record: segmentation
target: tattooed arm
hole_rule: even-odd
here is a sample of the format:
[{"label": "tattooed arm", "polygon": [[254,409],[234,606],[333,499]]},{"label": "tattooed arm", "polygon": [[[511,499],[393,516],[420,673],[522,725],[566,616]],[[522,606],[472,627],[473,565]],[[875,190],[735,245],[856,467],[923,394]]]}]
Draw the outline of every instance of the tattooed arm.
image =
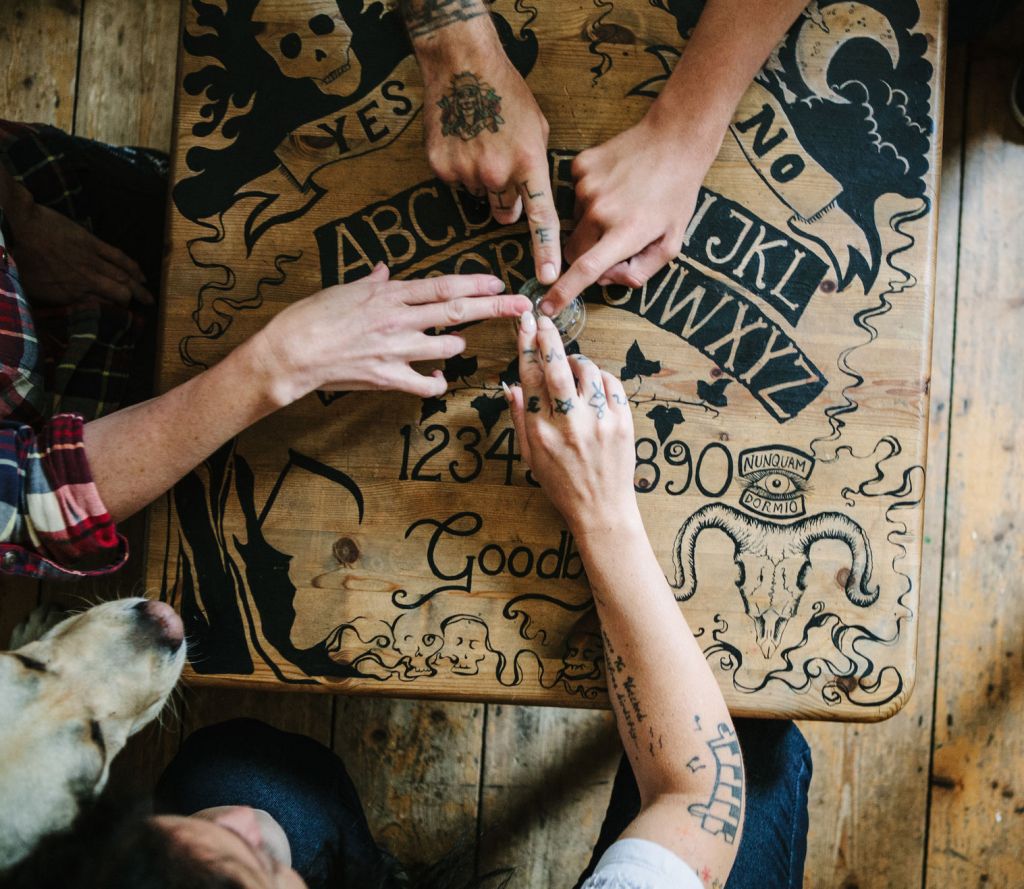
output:
[{"label": "tattooed arm", "polygon": [[482,0],[400,0],[400,6],[424,77],[426,142],[428,158],[436,175],[450,184],[461,184],[472,193],[489,200],[494,218],[501,224],[515,223],[525,211],[532,238],[537,278],[546,285],[555,281],[561,268],[559,221],[555,210],[546,151],[549,126],[527,85],[505,54]]},{"label": "tattooed arm", "polygon": [[513,419],[524,456],[545,492],[562,514],[579,546],[602,626],[609,691],[623,743],[637,779],[644,808],[622,836],[652,840],[674,852],[700,874],[708,887],[725,884],[739,844],[745,792],[740,749],[721,692],[659,566],[642,524],[633,487],[634,447],[631,412],[620,381],[579,356],[566,357],[558,334],[547,316],[535,322],[529,313],[521,318],[519,341],[521,387],[509,391]]},{"label": "tattooed arm", "polygon": [[703,179],[717,154],[736,106],[760,68],[808,0],[708,0],[690,40],[662,91],[639,123],[600,145],[578,154],[573,166],[579,222],[564,249],[571,266],[546,296],[553,315],[593,282],[640,286],[679,252]]}]

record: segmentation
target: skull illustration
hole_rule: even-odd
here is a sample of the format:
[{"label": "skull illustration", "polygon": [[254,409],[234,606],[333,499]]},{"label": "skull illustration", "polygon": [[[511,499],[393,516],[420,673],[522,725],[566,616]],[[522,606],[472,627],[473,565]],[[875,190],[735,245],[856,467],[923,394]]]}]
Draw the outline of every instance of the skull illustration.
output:
[{"label": "skull illustration", "polygon": [[354,92],[360,83],[361,65],[351,48],[352,30],[333,4],[328,5],[322,0],[261,0],[253,14],[256,38],[262,48],[274,59],[282,73],[289,78],[314,80],[322,92],[345,96]]},{"label": "skull illustration", "polygon": [[405,676],[410,677],[432,675],[436,672],[427,661],[441,648],[441,639],[437,634],[421,632],[422,628],[415,624],[420,616],[411,612],[400,616],[393,625],[393,648],[401,657],[398,663],[405,666]]},{"label": "skull illustration", "polygon": [[564,678],[577,681],[601,678],[601,665],[603,654],[603,645],[599,633],[584,631],[575,631],[569,635],[566,645],[566,651],[564,656],[562,674]]},{"label": "skull illustration", "polygon": [[438,658],[450,661],[450,669],[452,673],[463,675],[478,675],[480,664],[491,652],[488,627],[481,619],[470,615],[454,615],[444,620],[441,625],[443,643]]}]

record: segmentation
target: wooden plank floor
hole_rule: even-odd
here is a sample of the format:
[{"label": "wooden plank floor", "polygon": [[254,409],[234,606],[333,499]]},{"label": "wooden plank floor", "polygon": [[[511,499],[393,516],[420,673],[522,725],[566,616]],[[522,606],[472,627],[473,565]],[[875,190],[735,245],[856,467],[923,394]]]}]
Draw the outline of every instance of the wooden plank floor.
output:
[{"label": "wooden plank floor", "polygon": [[[816,758],[805,887],[830,889],[945,889],[950,886],[1016,889],[1024,884],[1024,589],[1020,573],[1024,524],[1024,368],[1018,355],[1024,336],[1024,137],[1006,107],[1010,78],[1024,58],[1024,4],[991,35],[950,51],[946,89],[924,570],[919,625],[919,667],[915,694],[900,715],[876,726],[804,725]],[[117,763],[115,784],[122,789],[147,783],[192,728],[233,715],[249,714],[330,744],[346,757],[379,839],[410,861],[427,861],[454,844],[477,846],[480,867],[518,864],[515,889],[570,887],[587,857],[602,817],[618,747],[608,714],[534,708],[242,693],[219,689],[185,690],[174,718],[136,738]],[[0,113],[9,118],[47,121],[94,138],[169,149],[179,0],[4,0],[0,5]],[[57,594],[0,579],[0,639],[36,602]],[[88,590],[89,595],[124,595],[138,590],[138,572]]]}]

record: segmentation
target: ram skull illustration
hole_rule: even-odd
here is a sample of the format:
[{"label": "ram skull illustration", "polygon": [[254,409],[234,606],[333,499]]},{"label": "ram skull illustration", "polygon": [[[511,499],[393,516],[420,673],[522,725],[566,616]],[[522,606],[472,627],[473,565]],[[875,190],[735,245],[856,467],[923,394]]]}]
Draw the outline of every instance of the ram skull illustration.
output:
[{"label": "ram skull illustration", "polygon": [[714,528],[723,531],[735,543],[734,560],[740,572],[737,583],[746,613],[754,623],[757,643],[767,660],[780,645],[788,621],[796,614],[806,586],[806,576],[811,564],[810,552],[813,545],[821,540],[837,540],[847,545],[851,554],[851,567],[845,581],[845,593],[850,602],[860,607],[870,606],[878,599],[879,589],[870,587],[872,560],[869,542],[862,528],[848,516],[835,512],[818,513],[792,525],[781,525],[754,520],[727,505],[715,503],[700,508],[683,524],[676,538],[674,552],[676,600],[683,601],[690,599],[696,590],[695,558],[697,541],[703,531]]}]

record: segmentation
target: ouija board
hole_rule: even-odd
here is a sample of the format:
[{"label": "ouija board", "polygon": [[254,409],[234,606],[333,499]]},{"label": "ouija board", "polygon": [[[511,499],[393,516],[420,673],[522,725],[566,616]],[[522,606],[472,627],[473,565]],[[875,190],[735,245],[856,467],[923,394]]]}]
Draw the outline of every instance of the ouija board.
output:
[{"label": "ouija board", "polygon": [[[701,192],[680,255],[642,288],[592,287],[579,348],[625,383],[636,427],[636,491],[654,549],[734,713],[838,719],[881,719],[901,707],[914,683],[932,303],[943,13],[935,1],[818,2],[803,13],[746,92]],[[244,432],[184,479],[150,515],[148,583],[182,613],[192,645],[190,680],[285,689],[607,707],[601,639],[577,545],[526,469],[499,384],[516,378],[514,331],[509,322],[485,322],[466,329],[467,352],[443,365],[450,391],[431,400],[386,393],[316,393]],[[381,260],[401,279],[445,272],[492,271],[515,290],[533,271],[526,224],[498,225],[480,201],[433,178],[425,157],[421,76],[396,10],[375,0],[188,0],[180,56],[169,252],[161,333],[161,387],[165,390],[218,361],[285,306],[325,286],[358,280]],[[640,119],[670,73],[701,11],[687,0],[492,0],[489,7],[508,56],[526,79],[550,123],[550,169],[564,231],[573,225],[572,158]]]}]

